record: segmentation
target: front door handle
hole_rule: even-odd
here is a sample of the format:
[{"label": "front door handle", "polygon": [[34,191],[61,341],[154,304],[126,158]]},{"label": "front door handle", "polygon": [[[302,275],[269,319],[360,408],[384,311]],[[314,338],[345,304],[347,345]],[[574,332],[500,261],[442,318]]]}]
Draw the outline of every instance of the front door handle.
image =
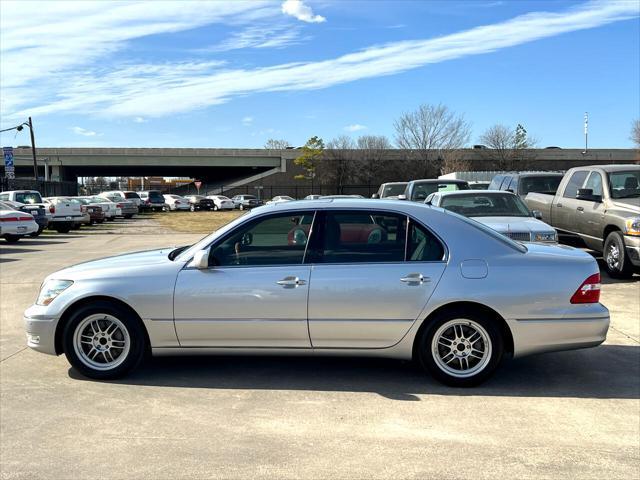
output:
[{"label": "front door handle", "polygon": [[578,208],[577,206],[577,211],[582,212],[584,211],[584,207],[580,206]]},{"label": "front door handle", "polygon": [[412,273],[400,279],[401,282],[412,284],[416,284],[416,283],[420,284],[431,281],[429,277],[424,277],[422,274],[418,273]]},{"label": "front door handle", "polygon": [[296,287],[300,285],[305,285],[307,281],[303,280],[302,280],[295,276],[288,276],[283,279],[276,282],[277,284],[282,286],[286,288],[289,287]]},{"label": "front door handle", "polygon": [[561,208],[564,206],[560,203],[558,203],[555,205],[559,208]]}]

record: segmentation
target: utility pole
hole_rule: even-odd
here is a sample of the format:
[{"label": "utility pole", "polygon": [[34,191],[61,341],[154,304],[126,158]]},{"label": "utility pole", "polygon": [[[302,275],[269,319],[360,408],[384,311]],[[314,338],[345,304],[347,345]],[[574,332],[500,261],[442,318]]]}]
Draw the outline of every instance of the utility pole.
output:
[{"label": "utility pole", "polygon": [[29,127],[30,131],[31,145],[32,149],[33,163],[34,173],[34,177],[37,181],[38,177],[38,170],[36,152],[35,142],[34,135],[32,119],[31,117],[28,117],[28,121],[27,123]]},{"label": "utility pole", "polygon": [[585,112],[584,117],[584,128],[585,144],[585,148],[584,152],[581,153],[586,154],[587,154],[588,150],[588,112]]}]

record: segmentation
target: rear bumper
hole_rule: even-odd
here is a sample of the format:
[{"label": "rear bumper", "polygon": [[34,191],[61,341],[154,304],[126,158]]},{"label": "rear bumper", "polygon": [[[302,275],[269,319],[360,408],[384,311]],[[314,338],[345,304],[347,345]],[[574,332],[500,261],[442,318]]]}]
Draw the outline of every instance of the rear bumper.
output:
[{"label": "rear bumper", "polygon": [[588,316],[569,318],[539,319],[522,319],[509,322],[514,340],[514,358],[537,353],[577,349],[597,346],[605,341],[610,321],[609,313],[605,306],[600,305],[600,311]]},{"label": "rear bumper", "polygon": [[625,235],[624,238],[625,247],[627,254],[630,259],[632,264],[636,267],[640,267],[640,236],[635,236]]}]

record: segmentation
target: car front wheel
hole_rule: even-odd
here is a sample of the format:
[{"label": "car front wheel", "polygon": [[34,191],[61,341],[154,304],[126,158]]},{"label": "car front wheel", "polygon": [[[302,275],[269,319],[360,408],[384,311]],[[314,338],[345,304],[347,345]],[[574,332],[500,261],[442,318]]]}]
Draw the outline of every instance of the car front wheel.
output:
[{"label": "car front wheel", "polygon": [[129,312],[117,305],[106,302],[95,302],[74,312],[64,328],[63,337],[64,351],[68,360],[75,369],[87,377],[98,379],[115,379],[123,376],[138,366],[144,355],[146,344],[145,336],[139,321]]},{"label": "car front wheel", "polygon": [[418,345],[419,360],[424,369],[440,382],[453,387],[470,387],[478,385],[490,377],[499,364],[503,355],[503,342],[502,333],[494,321],[486,318],[482,315],[465,309],[451,312],[446,312],[437,316],[423,332]]},{"label": "car front wheel", "polygon": [[630,278],[633,274],[633,266],[625,248],[623,236],[619,231],[613,231],[606,237],[603,255],[607,272],[612,278]]}]

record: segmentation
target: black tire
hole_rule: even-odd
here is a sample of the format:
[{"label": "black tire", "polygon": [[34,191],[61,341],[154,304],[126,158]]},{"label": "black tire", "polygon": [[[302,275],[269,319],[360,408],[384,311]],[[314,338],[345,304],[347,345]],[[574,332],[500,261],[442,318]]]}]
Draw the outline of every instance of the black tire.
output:
[{"label": "black tire", "polygon": [[108,217],[107,220],[108,221],[115,221],[115,217],[113,215],[112,217]]},{"label": "black tire", "polygon": [[131,219],[133,216],[133,214],[127,214],[123,216],[125,217],[123,218],[127,219]]},{"label": "black tire", "polygon": [[634,268],[630,258],[626,251],[623,235],[618,231],[610,232],[605,241],[603,253],[603,257],[606,270],[609,276],[613,278],[631,278],[634,272]]},{"label": "black tire", "polygon": [[[144,330],[139,319],[126,309],[107,301],[98,301],[80,308],[74,312],[64,326],[62,341],[64,352],[70,364],[79,372],[86,377],[103,380],[120,378],[136,368],[145,356],[146,346],[146,338]],[[127,331],[130,340],[129,351],[122,362],[110,369],[100,370],[84,363],[74,348],[74,337],[76,330],[83,320],[95,314],[100,315],[108,315],[116,318],[123,324]],[[93,358],[99,358],[99,353]]]},{"label": "black tire", "polygon": [[90,220],[89,225],[89,226],[93,226],[96,222],[95,220]]},{"label": "black tire", "polygon": [[75,224],[69,228],[72,230],[77,230],[81,229],[82,224],[78,223],[79,224]]},{"label": "black tire", "polygon": [[71,226],[57,226],[53,228],[59,233],[66,234],[70,232],[71,228]]},{"label": "black tire", "polygon": [[3,237],[7,243],[13,244],[18,242],[22,236],[18,235],[7,234],[3,236]]},{"label": "black tire", "polygon": [[214,205],[213,207],[213,211],[218,211],[218,209],[217,205]]},{"label": "black tire", "polygon": [[106,219],[99,219],[101,220],[97,220],[98,225],[99,224],[103,224],[105,220]]},{"label": "black tire", "polygon": [[[441,383],[454,387],[473,387],[479,385],[492,375],[498,366],[503,356],[504,348],[504,341],[502,333],[496,321],[479,312],[464,308],[449,310],[436,315],[423,330],[417,344],[417,356],[422,367]],[[456,375],[447,372],[439,364],[432,349],[434,336],[446,325],[452,323],[457,320],[461,320],[460,324],[463,330],[470,338],[474,337],[472,325],[479,325],[484,331],[487,342],[481,337],[471,344],[473,348],[477,345],[486,352],[490,345],[491,353],[475,364],[469,369],[478,368],[476,373],[466,374],[462,372]],[[446,354],[447,349],[460,351],[457,345],[453,345],[457,338],[452,342],[453,346],[445,346],[441,343],[436,345],[438,353],[443,360],[454,353]],[[463,367],[463,359],[457,359],[454,354],[450,367],[452,369]],[[475,362],[477,357],[467,357],[467,367],[470,362]],[[462,348],[467,349],[462,341]],[[438,338],[443,338],[439,333]],[[477,367],[482,363],[483,367]]]},{"label": "black tire", "polygon": [[39,226],[38,230],[35,232],[30,234],[29,236],[34,238],[40,236],[44,229],[44,226]]}]

